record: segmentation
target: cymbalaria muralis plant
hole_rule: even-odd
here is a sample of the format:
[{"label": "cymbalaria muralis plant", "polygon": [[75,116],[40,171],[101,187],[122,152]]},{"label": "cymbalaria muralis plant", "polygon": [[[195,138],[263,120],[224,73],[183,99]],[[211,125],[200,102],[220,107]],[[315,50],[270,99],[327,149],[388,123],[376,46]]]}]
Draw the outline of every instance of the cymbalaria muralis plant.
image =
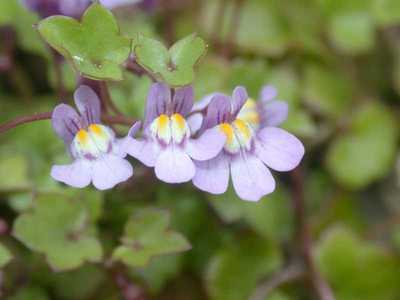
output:
[{"label": "cymbalaria muralis plant", "polygon": [[[75,100],[80,116],[69,105],[59,104],[52,113],[53,128],[64,141],[74,161],[69,165],[54,165],[50,174],[54,179],[76,188],[83,188],[91,183],[100,190],[113,188],[116,184],[129,180],[134,170],[125,158],[126,153],[137,159],[148,167],[154,167],[157,178],[168,183],[181,183],[193,180],[194,185],[202,190],[217,194],[224,193],[228,187],[230,172],[236,193],[244,200],[257,201],[263,196],[273,192],[275,188],[275,182],[267,166],[278,171],[290,171],[300,163],[304,153],[304,147],[298,139],[284,130],[276,127],[286,119],[288,112],[288,104],[272,99],[278,94],[273,86],[265,86],[261,92],[260,101],[250,99],[245,88],[237,86],[231,98],[216,91],[195,104],[194,91],[187,79],[192,80],[194,67],[205,50],[204,43],[198,37],[190,36],[177,42],[169,51],[158,41],[140,36],[131,40],[133,63],[146,69],[152,79],[160,80],[149,88],[144,118],[142,137],[136,138],[140,124],[134,124],[126,137],[122,139],[116,138],[114,131],[100,121],[101,113],[99,96],[89,86],[80,86],[75,93]],[[54,16],[42,21],[39,26],[42,37],[63,54],[72,58],[78,71],[100,81],[102,76],[120,79],[119,65],[131,55],[126,49],[127,39],[119,37],[111,14],[98,4],[93,4],[85,13],[80,26],[70,18]],[[61,13],[74,15],[61,10],[65,6],[63,1],[30,1],[27,5],[44,15],[53,14],[58,11],[44,11],[53,5],[58,7]],[[115,44],[112,40],[106,41],[108,32],[100,15],[108,19]],[[108,7],[120,5],[124,1],[105,1]],[[79,1],[73,7],[85,7],[86,3]],[[165,74],[154,71],[166,67]],[[110,46],[99,45],[102,40]],[[114,55],[119,60],[112,61]],[[99,52],[99,46],[105,50]],[[135,57],[136,50],[139,55]]]},{"label": "cymbalaria muralis plant", "polygon": [[[302,141],[291,133],[293,128],[284,123],[292,112],[298,113],[298,104],[284,101],[285,90],[276,78],[264,78],[256,89],[251,88],[249,82],[231,82],[229,87],[197,92],[197,81],[200,68],[209,46],[199,34],[191,34],[175,41],[166,33],[165,43],[161,41],[147,28],[120,28],[114,14],[119,10],[122,14],[134,10],[139,18],[164,1],[112,0],[18,0],[30,14],[36,14],[35,31],[46,44],[47,58],[55,67],[49,76],[56,87],[58,97],[53,97],[50,111],[34,113],[0,125],[0,134],[23,123],[49,119],[54,133],[45,145],[54,148],[63,141],[65,151],[60,150],[49,161],[43,186],[34,187],[34,202],[18,206],[19,214],[13,226],[12,235],[30,249],[43,255],[53,271],[70,271],[88,262],[107,270],[128,300],[130,288],[126,284],[126,267],[137,270],[143,278],[152,278],[151,271],[144,273],[143,268],[153,262],[158,263],[157,257],[187,251],[194,248],[186,237],[186,230],[196,233],[208,230],[211,237],[214,224],[202,223],[194,229],[175,221],[163,203],[149,203],[140,198],[142,190],[149,185],[146,197],[158,199],[162,196],[168,197],[171,191],[185,195],[175,210],[191,222],[209,209],[222,212],[226,217],[222,223],[228,227],[232,221],[244,219],[249,215],[263,216],[265,210],[261,205],[282,205],[280,186],[285,181],[272,172],[289,172],[294,184],[294,208],[301,228],[300,239],[305,245],[304,260],[311,271],[316,292],[325,282],[309,258],[309,230],[304,224],[304,203],[302,185],[298,178],[305,151]],[[213,263],[216,269],[221,262],[227,265],[239,259],[236,252],[249,251],[236,272],[246,272],[247,263],[253,270],[249,276],[255,280],[275,269],[282,259],[265,241],[260,247],[252,245],[260,227],[269,227],[257,220],[252,231],[243,231],[249,238],[231,248]],[[138,196],[139,200],[113,211],[112,204],[102,202],[104,195],[115,195],[115,202],[120,201],[121,191]],[[130,106],[131,96],[138,91],[130,85],[135,81],[141,81],[140,103],[136,103],[135,110]],[[116,220],[121,237],[98,229],[98,222],[104,228]],[[237,206],[230,210],[224,208],[223,197],[238,199]],[[207,207],[201,199],[223,194],[220,201]],[[230,234],[215,236],[216,243],[230,243]],[[228,63],[232,55],[228,44],[221,52]],[[12,258],[0,243],[0,251],[5,253],[4,265]],[[109,209],[114,215],[102,218],[101,211]],[[201,257],[194,267],[203,272],[203,262]],[[62,79],[69,73],[69,80],[67,89]],[[266,252],[277,260],[263,259]],[[211,87],[217,86],[211,79],[205,78]],[[260,263],[252,261],[254,257],[260,257]],[[224,67],[214,72],[225,73]],[[186,215],[188,209],[197,214]],[[115,85],[122,88],[114,93]],[[173,4],[168,13],[174,12]],[[200,246],[193,251],[202,251]]]}]

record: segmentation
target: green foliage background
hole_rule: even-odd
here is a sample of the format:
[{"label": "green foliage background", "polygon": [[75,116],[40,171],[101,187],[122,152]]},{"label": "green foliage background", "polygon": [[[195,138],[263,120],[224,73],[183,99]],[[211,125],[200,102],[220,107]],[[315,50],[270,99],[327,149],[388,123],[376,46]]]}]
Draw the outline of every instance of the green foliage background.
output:
[{"label": "green foliage background", "polygon": [[[279,89],[279,98],[290,103],[290,113],[284,127],[302,139],[307,149],[302,166],[306,206],[306,220],[312,235],[312,251],[317,267],[339,300],[400,300],[400,158],[399,154],[400,80],[400,0],[175,0],[161,2],[153,14],[137,9],[121,9],[113,12],[124,36],[135,38],[139,32],[158,39],[170,46],[179,39],[195,32],[207,42],[209,50],[192,73],[192,65],[184,60],[181,72],[171,73],[162,65],[157,72],[177,85],[194,77],[196,100],[213,91],[230,92],[237,85],[245,85],[253,98],[257,98],[260,88],[268,82]],[[111,300],[124,299],[115,278],[116,272],[123,272],[129,281],[145,291],[148,299],[183,299],[240,300],[249,298],[264,283],[299,259],[301,246],[295,238],[297,227],[292,204],[293,184],[290,174],[276,174],[278,190],[255,204],[239,200],[231,189],[222,196],[213,196],[200,192],[189,184],[170,186],[156,180],[152,172],[132,160],[137,169],[134,178],[112,190],[101,193],[91,188],[77,190],[57,184],[49,176],[51,164],[68,161],[62,142],[55,136],[48,120],[22,125],[0,135],[0,234],[1,298],[17,300]],[[58,103],[57,83],[51,51],[32,25],[38,22],[38,17],[21,7],[17,0],[2,0],[0,4],[0,62],[2,66],[12,56],[12,68],[0,68],[0,124],[21,115],[50,110]],[[112,37],[100,53],[92,48],[83,67],[91,78],[124,79],[110,82],[111,95],[119,110],[135,118],[142,118],[147,90],[151,83],[150,78],[136,76],[118,66],[128,51],[128,43],[112,29]],[[306,275],[279,286],[265,300],[317,299]],[[72,63],[62,63],[62,75],[69,101],[78,81]],[[116,51],[104,74],[95,67],[91,59],[102,60],[108,51]],[[72,41],[65,55],[80,53],[82,44]],[[103,34],[94,35],[83,31],[82,36],[103,43]],[[202,55],[194,51],[205,46],[192,36],[199,45],[193,49],[194,62]],[[12,52],[6,32],[13,32]],[[163,57],[175,54],[163,47]],[[117,126],[119,132],[126,133],[127,127]],[[113,26],[112,15],[105,19]],[[123,53],[116,49],[119,42]],[[145,248],[135,247],[137,242]]]}]

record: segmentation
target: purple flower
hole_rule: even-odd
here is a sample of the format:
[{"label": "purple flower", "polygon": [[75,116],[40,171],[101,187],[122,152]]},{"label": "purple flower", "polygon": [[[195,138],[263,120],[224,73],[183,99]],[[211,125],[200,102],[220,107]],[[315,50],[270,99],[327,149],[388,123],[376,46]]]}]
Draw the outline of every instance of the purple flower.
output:
[{"label": "purple flower", "polygon": [[173,94],[166,85],[159,83],[154,83],[149,92],[145,114],[144,131],[142,139],[135,139],[134,134],[130,133],[125,145],[125,149],[127,153],[141,161],[145,165],[151,167],[155,167],[155,174],[161,180],[170,183],[180,183],[190,181],[195,174],[195,166],[192,160],[203,161],[208,160],[216,156],[224,146],[226,138],[218,127],[210,127],[203,131],[203,134],[197,139],[191,139],[191,131],[186,119],[192,108],[193,104],[193,89],[189,87],[173,90]]},{"label": "purple flower", "polygon": [[[227,189],[229,181],[229,175],[231,174],[234,189],[240,198],[250,201],[257,201],[262,197],[274,191],[275,187],[275,181],[267,167],[279,171],[288,171],[294,169],[300,162],[304,154],[304,146],[296,137],[282,129],[275,127],[286,119],[288,110],[287,105],[283,102],[272,99],[276,96],[276,90],[269,86],[263,88],[259,104],[249,99],[246,90],[242,87],[235,88],[231,97],[218,93],[211,95],[198,105],[197,109],[206,109],[206,114],[202,122],[200,133],[208,128],[217,126],[226,135],[226,142],[222,151],[213,159],[206,161],[195,161],[196,167],[196,173],[192,182],[200,189],[215,194],[224,193]],[[210,102],[206,107],[204,102]]]},{"label": "purple flower", "polygon": [[104,6],[109,9],[113,9],[121,6],[125,6],[135,4],[142,2],[142,0],[100,0],[100,3]]},{"label": "purple flower", "polygon": [[122,6],[126,6],[139,4],[141,8],[150,11],[156,6],[157,0],[100,0],[100,3],[104,6],[109,9],[112,9],[117,8]]},{"label": "purple flower", "polygon": [[272,85],[267,85],[262,88],[260,95],[260,101],[257,102],[250,98],[246,101],[243,107],[239,113],[238,118],[248,122],[256,129],[261,128],[268,126],[276,127],[283,123],[287,119],[288,113],[288,106],[286,102],[274,99],[277,95],[277,91]]},{"label": "purple flower", "polygon": [[[133,169],[129,162],[123,158],[127,155],[122,150],[122,140],[117,140],[113,131],[108,127],[100,123],[100,115],[101,115],[99,99],[93,90],[87,86],[81,85],[75,92],[74,97],[75,103],[80,115],[71,106],[64,104],[59,104],[54,110],[52,116],[52,126],[58,136],[63,139],[74,161],[68,165],[53,165],[51,172],[51,176],[56,180],[77,188],[82,188],[88,185],[92,182],[95,187],[100,190],[110,189],[119,183],[125,181],[133,175]],[[139,129],[140,124],[135,124],[131,130],[132,135],[135,130]]]},{"label": "purple flower", "polygon": [[54,15],[64,15],[76,18],[80,18],[86,9],[91,3],[91,0],[21,0],[23,5],[24,5],[29,9],[38,13],[42,19]]}]

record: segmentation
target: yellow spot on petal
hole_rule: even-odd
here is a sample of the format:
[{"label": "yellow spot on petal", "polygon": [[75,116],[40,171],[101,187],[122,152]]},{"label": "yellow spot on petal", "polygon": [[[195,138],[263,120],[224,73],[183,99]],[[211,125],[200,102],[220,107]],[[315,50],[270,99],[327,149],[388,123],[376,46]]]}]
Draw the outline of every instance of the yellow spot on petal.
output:
[{"label": "yellow spot on petal", "polygon": [[234,132],[232,126],[230,124],[226,123],[223,123],[219,125],[220,130],[226,135],[227,139],[227,143],[230,144],[232,141],[234,136]]},{"label": "yellow spot on petal", "polygon": [[181,130],[185,129],[186,122],[184,118],[181,114],[176,113],[172,115],[171,118],[175,123],[176,121],[176,123]]},{"label": "yellow spot on petal", "polygon": [[256,108],[256,101],[251,98],[248,98],[245,103],[244,105],[244,109],[245,108],[251,109]]},{"label": "yellow spot on petal", "polygon": [[97,135],[101,135],[103,134],[103,130],[102,129],[99,125],[95,124],[92,124],[89,126],[89,130],[93,133]]},{"label": "yellow spot on petal", "polygon": [[259,124],[260,120],[259,116],[257,112],[249,112],[246,116],[247,120],[245,120],[251,123]]},{"label": "yellow spot on petal", "polygon": [[78,140],[81,143],[86,143],[88,141],[89,137],[88,132],[86,130],[82,129],[80,130],[79,130],[77,134]]},{"label": "yellow spot on petal", "polygon": [[165,127],[169,125],[169,117],[165,114],[161,114],[158,118],[158,125],[161,130],[165,130],[167,128]]},{"label": "yellow spot on petal", "polygon": [[256,101],[252,100],[254,99],[249,98],[245,103],[245,104],[240,112],[238,116],[238,118],[255,126],[258,126],[260,122],[260,117],[257,110],[257,106]]},{"label": "yellow spot on petal", "polygon": [[237,129],[244,138],[249,139],[251,138],[251,132],[248,126],[244,121],[240,119],[236,119],[234,122],[234,124]]}]

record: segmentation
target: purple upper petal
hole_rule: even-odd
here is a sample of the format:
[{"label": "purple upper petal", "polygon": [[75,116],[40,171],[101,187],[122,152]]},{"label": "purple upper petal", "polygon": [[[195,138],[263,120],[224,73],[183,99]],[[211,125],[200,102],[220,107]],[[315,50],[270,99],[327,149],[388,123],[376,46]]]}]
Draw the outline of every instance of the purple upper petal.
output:
[{"label": "purple upper petal", "polygon": [[85,187],[90,184],[91,180],[91,163],[88,161],[79,159],[75,161],[71,164],[67,165],[54,165],[51,170],[51,177],[56,180],[64,183],[73,187],[80,188]]},{"label": "purple upper petal", "polygon": [[263,127],[267,126],[271,126],[275,127],[280,125],[281,124],[287,119],[288,113],[288,105],[287,103],[283,101],[273,100],[274,101],[263,102],[259,103],[260,110],[261,126]]},{"label": "purple upper petal", "polygon": [[122,158],[115,155],[109,154],[110,155],[105,155],[98,159],[93,161],[92,172],[92,178],[93,184],[96,188],[100,190],[104,190],[112,188],[119,183],[123,182],[130,178],[133,174],[133,169],[131,165],[127,160]]},{"label": "purple upper petal", "polygon": [[206,115],[203,122],[202,130],[208,129],[214,127],[219,124],[230,121],[230,110],[231,110],[229,97],[223,94],[215,94],[208,105]]},{"label": "purple upper petal", "polygon": [[87,7],[91,4],[91,0],[21,0],[22,3],[29,9],[36,12],[43,18],[48,17],[54,15],[64,15],[76,18],[78,18],[83,14]]},{"label": "purple upper petal", "polygon": [[175,90],[175,94],[173,100],[173,112],[181,114],[183,116],[187,116],[185,115],[189,114],[192,109],[193,105],[194,94],[193,89],[191,86],[187,86],[180,89]]},{"label": "purple upper petal", "polygon": [[116,8],[120,6],[124,6],[129,5],[136,4],[142,1],[143,0],[100,0],[100,3],[104,6],[110,9],[112,9]]},{"label": "purple upper petal", "polygon": [[72,17],[76,18],[80,18],[85,11],[89,6],[91,4],[91,0],[58,0],[59,2],[59,9],[61,13],[61,14]]},{"label": "purple upper petal", "polygon": [[263,87],[261,91],[260,96],[261,101],[267,102],[273,99],[277,96],[277,92],[276,88],[271,85],[267,85]]},{"label": "purple upper petal", "polygon": [[65,144],[68,145],[72,142],[76,134],[83,126],[81,118],[77,113],[71,106],[64,104],[59,104],[54,108],[52,115],[52,126],[57,135],[64,140]]},{"label": "purple upper petal", "polygon": [[189,140],[185,149],[189,156],[196,160],[202,161],[211,159],[218,155],[224,146],[226,140],[226,136],[222,133],[218,127],[215,127],[204,131],[198,139],[193,139]]},{"label": "purple upper petal", "polygon": [[229,181],[229,158],[225,154],[221,152],[218,156],[210,160],[204,161],[195,161],[196,169],[196,173],[193,179],[193,184],[198,188],[204,191],[214,194],[222,194],[227,190]]},{"label": "purple upper petal", "polygon": [[167,106],[171,101],[171,94],[170,90],[168,86],[162,83],[154,83],[151,87],[148,94],[145,112],[145,118],[143,126],[146,129],[150,123],[161,114],[165,114],[167,111]]},{"label": "purple upper petal", "polygon": [[221,94],[223,93],[216,93],[209,94],[204,97],[200,100],[194,103],[193,107],[193,111],[197,111],[205,109],[209,104],[215,95]]},{"label": "purple upper petal", "polygon": [[82,85],[75,91],[74,95],[75,103],[83,119],[86,123],[86,125],[95,124],[99,124],[100,122],[101,111],[100,106],[100,101],[97,95],[89,86]]},{"label": "purple upper petal", "polygon": [[239,86],[235,88],[232,95],[232,104],[231,102],[232,108],[231,113],[234,119],[237,115],[240,111],[247,100],[248,99],[248,95],[246,89],[243,87]]},{"label": "purple upper petal", "polygon": [[231,161],[231,172],[233,185],[237,194],[241,199],[249,201],[258,201],[262,197],[274,191],[275,187],[275,181],[271,173],[259,158],[253,155],[247,153],[242,156],[236,158]]},{"label": "purple upper petal", "polygon": [[305,150],[303,144],[293,135],[282,129],[274,127],[265,127],[258,133],[255,145],[256,155],[268,166],[273,169],[279,171],[288,171],[294,169],[300,162],[303,157]]},{"label": "purple upper petal", "polygon": [[58,0],[21,0],[22,4],[29,9],[36,12],[37,13],[43,18],[47,17],[52,15],[59,14],[59,5]]},{"label": "purple upper petal", "polygon": [[155,166],[155,173],[158,179],[168,183],[181,183],[189,181],[194,177],[195,173],[195,167],[193,162],[190,158],[180,147],[176,147],[171,145],[162,151],[158,157]]}]

